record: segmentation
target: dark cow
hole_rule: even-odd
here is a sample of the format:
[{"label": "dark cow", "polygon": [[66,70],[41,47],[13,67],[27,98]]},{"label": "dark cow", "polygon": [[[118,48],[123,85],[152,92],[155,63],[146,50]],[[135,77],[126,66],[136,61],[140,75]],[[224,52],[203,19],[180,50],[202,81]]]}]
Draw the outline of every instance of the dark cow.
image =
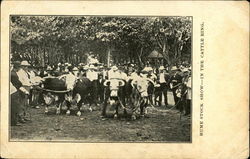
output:
[{"label": "dark cow", "polygon": [[91,82],[88,78],[84,77],[82,78],[77,80],[73,82],[73,89],[71,90],[67,90],[67,83],[66,83],[64,78],[46,78],[43,84],[44,88],[44,92],[43,94],[46,105],[45,109],[45,113],[48,113],[48,105],[55,103],[57,104],[57,109],[56,114],[60,114],[62,104],[65,100],[67,108],[66,114],[70,116],[70,109],[71,105],[75,105],[76,104],[78,108],[77,115],[81,117],[81,113],[80,109],[82,105],[83,101],[85,103],[89,102],[91,106],[91,104],[92,100],[87,97],[91,97],[90,92],[91,94]]},{"label": "dark cow", "polygon": [[[80,109],[82,105],[82,103],[87,103],[87,101],[90,105],[91,106],[92,102],[93,102],[91,97],[92,97],[91,93],[92,93],[91,89],[92,85],[90,80],[88,78],[84,77],[80,78],[82,79],[77,79],[77,80],[74,86],[73,90],[70,94],[66,94],[65,97],[67,105],[68,108],[73,104],[76,104],[78,108],[77,115],[80,116],[81,116],[81,112]],[[67,114],[70,114],[70,110],[68,109],[66,115]],[[89,108],[91,109],[91,107]]]},{"label": "dark cow", "polygon": [[106,109],[108,101],[108,100],[110,101],[110,105],[115,107],[114,119],[118,117],[118,109],[119,105],[123,105],[125,104],[124,91],[125,82],[123,80],[117,79],[110,79],[112,80],[107,80],[104,82],[105,90],[105,98],[102,112],[102,116],[106,116]]},{"label": "dark cow", "polygon": [[43,93],[44,100],[46,105],[45,108],[45,113],[48,113],[48,106],[52,104],[52,103],[56,103],[57,105],[57,109],[56,114],[60,114],[61,107],[64,100],[65,93],[67,93],[67,88],[64,80],[62,79],[56,78],[50,77],[52,78],[46,78],[43,83],[42,86],[44,88]]},{"label": "dark cow", "polygon": [[[150,99],[151,91],[152,91],[151,87],[152,85],[154,86],[155,84],[151,79],[147,78],[138,78],[140,79],[132,80],[131,85],[133,88],[133,95],[132,97],[134,102],[134,106],[140,108],[140,115],[143,116],[145,115],[145,109],[149,103]],[[136,119],[135,112],[134,110],[132,113],[132,119]],[[137,109],[136,107],[135,109]]]}]

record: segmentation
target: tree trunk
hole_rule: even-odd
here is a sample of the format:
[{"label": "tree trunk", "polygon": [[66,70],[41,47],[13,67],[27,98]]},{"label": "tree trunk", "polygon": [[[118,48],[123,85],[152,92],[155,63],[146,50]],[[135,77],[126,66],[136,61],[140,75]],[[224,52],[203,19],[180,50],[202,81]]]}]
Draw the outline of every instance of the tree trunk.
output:
[{"label": "tree trunk", "polygon": [[110,58],[111,50],[111,46],[109,45],[107,49],[107,67],[110,67]]}]

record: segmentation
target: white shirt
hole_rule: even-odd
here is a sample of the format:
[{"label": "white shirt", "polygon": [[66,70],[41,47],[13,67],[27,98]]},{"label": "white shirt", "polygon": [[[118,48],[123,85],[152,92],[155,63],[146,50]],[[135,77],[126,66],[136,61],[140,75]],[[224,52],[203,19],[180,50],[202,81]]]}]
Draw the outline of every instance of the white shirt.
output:
[{"label": "white shirt", "polygon": [[126,73],[122,72],[120,72],[120,79],[127,81],[127,77],[128,78]]},{"label": "white shirt", "polygon": [[120,78],[120,73],[117,71],[110,70],[109,72],[108,70],[108,79],[113,79]]},{"label": "white shirt", "polygon": [[101,72],[103,76],[103,79],[106,79],[107,73],[107,72],[108,71],[104,70]]},{"label": "white shirt", "polygon": [[29,74],[30,78],[31,79],[35,77],[36,76],[34,71],[28,71],[27,73]]},{"label": "white shirt", "polygon": [[98,78],[98,73],[95,71],[87,71],[86,73],[86,77],[91,81],[99,79]]},{"label": "white shirt", "polygon": [[22,84],[22,85],[27,86],[31,86],[31,82],[29,77],[28,76],[27,72],[26,72],[22,69],[20,69],[17,73],[18,76],[20,81]]},{"label": "white shirt", "polygon": [[10,94],[12,94],[16,92],[17,90],[10,81]]},{"label": "white shirt", "polygon": [[166,83],[165,76],[165,74],[164,73],[160,73],[160,75],[159,82],[162,83]]},{"label": "white shirt", "polygon": [[186,95],[187,99],[190,99],[191,101],[192,95],[191,82],[191,77],[189,77],[188,80],[187,85],[186,83],[187,87],[187,97]]}]

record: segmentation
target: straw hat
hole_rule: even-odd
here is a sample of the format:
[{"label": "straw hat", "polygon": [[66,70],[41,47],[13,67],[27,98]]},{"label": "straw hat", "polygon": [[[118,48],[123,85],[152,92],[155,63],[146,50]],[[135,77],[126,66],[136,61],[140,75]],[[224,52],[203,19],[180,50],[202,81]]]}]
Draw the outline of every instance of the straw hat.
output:
[{"label": "straw hat", "polygon": [[75,67],[71,70],[74,71],[78,71],[78,69],[79,68]]},{"label": "straw hat", "polygon": [[171,69],[171,71],[175,71],[180,70],[175,66],[174,65]]},{"label": "straw hat", "polygon": [[90,64],[89,69],[95,69],[97,68],[93,65],[91,65]]},{"label": "straw hat", "polygon": [[31,65],[27,62],[29,61],[22,61],[21,64],[21,66],[29,66]]},{"label": "straw hat", "polygon": [[148,69],[148,71],[153,71],[153,68],[149,66]]},{"label": "straw hat", "polygon": [[67,68],[66,67],[65,72],[69,72],[69,69]]},{"label": "straw hat", "polygon": [[114,70],[118,70],[117,66],[112,66],[112,68],[110,69]]},{"label": "straw hat", "polygon": [[159,69],[160,70],[164,70],[165,69],[164,66],[160,66]]},{"label": "straw hat", "polygon": [[51,66],[48,66],[47,69],[47,71],[51,71],[52,70]]},{"label": "straw hat", "polygon": [[190,70],[187,68],[183,68],[182,72],[183,71],[184,72],[188,72]]}]

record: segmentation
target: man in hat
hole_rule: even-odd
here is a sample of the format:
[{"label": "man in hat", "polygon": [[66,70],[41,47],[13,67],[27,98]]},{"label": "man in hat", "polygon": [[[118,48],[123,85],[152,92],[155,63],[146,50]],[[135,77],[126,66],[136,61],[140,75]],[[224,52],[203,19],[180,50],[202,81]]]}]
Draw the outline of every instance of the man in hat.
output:
[{"label": "man in hat", "polygon": [[[29,61],[22,61],[21,63],[21,67],[17,73],[18,76],[20,81],[25,89],[29,92],[28,94],[30,94],[30,88],[31,90],[32,85],[31,78],[30,80],[30,75],[28,73],[28,67],[31,65],[27,62]],[[24,97],[23,95],[24,101],[24,115],[27,115],[27,111],[29,104],[30,100],[29,102],[29,95],[25,95]],[[29,119],[25,117],[24,116],[25,120],[31,120]]]},{"label": "man in hat", "polygon": [[15,79],[19,78],[18,79],[21,83],[21,87],[19,87],[19,88],[23,93],[20,94],[20,99],[21,110],[20,114],[21,118],[20,117],[21,122],[24,122],[29,120],[26,115],[27,115],[27,110],[29,103],[29,98],[30,90],[32,85],[28,72],[28,67],[31,65],[26,61],[22,61],[21,64],[21,68],[18,70],[16,70],[15,68],[17,77],[15,77],[14,72],[12,72],[12,79],[15,80],[11,83],[18,88],[17,83],[17,80]]},{"label": "man in hat", "polygon": [[52,67],[48,65],[46,70],[47,74],[46,74],[45,78],[49,78],[54,77],[53,75],[53,71]]},{"label": "man in hat", "polygon": [[117,66],[113,66],[112,65],[111,70],[108,71],[108,79],[115,79],[119,78],[120,74],[119,74]]},{"label": "man in hat", "polygon": [[166,107],[168,104],[167,93],[169,89],[170,76],[167,74],[165,69],[164,66],[160,66],[159,69],[159,73],[157,77],[157,83],[158,83],[160,87],[158,88],[156,92],[156,96],[155,98],[157,99],[159,97],[158,105],[161,106],[162,102],[162,95],[164,98],[164,103]]},{"label": "man in hat", "polygon": [[153,68],[152,67],[148,67],[148,73],[147,78],[148,78],[154,81],[154,83],[157,79],[157,77],[153,72]]},{"label": "man in hat", "polygon": [[37,108],[37,109],[39,108],[38,104],[39,92],[36,88],[36,86],[40,84],[42,80],[42,78],[38,77],[37,72],[35,67],[30,66],[29,68],[28,66],[28,70],[27,72],[29,75],[32,86],[30,90],[30,96],[29,98],[30,104],[33,108]]},{"label": "man in hat", "polygon": [[21,81],[22,85],[28,88],[31,87],[32,84],[30,79],[30,75],[28,73],[28,67],[31,65],[26,61],[22,61],[21,63],[21,67],[17,73],[18,76],[20,81]]},{"label": "man in hat", "polygon": [[98,75],[98,81],[97,85],[98,89],[98,98],[100,103],[103,103],[104,99],[104,88],[105,90],[104,84],[104,80],[103,75],[104,74],[100,73]]},{"label": "man in hat", "polygon": [[[147,74],[146,78],[150,79],[155,83],[157,79],[157,77],[153,72],[153,68],[150,66],[148,66],[146,70],[147,70]],[[155,94],[154,90],[155,90],[156,85],[155,85],[151,83],[149,83],[149,85],[148,90],[150,103],[153,103],[153,95]]]},{"label": "man in hat", "polygon": [[128,76],[128,80],[136,80],[140,78],[141,78],[139,74],[140,74],[140,70],[137,68],[133,68],[132,73]]},{"label": "man in hat", "polygon": [[191,71],[188,71],[187,80],[185,83],[187,88],[186,100],[185,111],[185,115],[189,115],[190,114],[191,106],[192,92],[192,88],[191,75]]},{"label": "man in hat", "polygon": [[29,93],[23,86],[17,74],[17,73],[19,69],[20,62],[15,62],[11,64],[11,79],[10,86],[11,104],[11,126],[17,126],[21,125],[17,122],[25,123],[25,120],[21,117],[23,117],[22,115],[23,105],[24,101],[22,97],[26,94],[28,95]]},{"label": "man in hat", "polygon": [[170,81],[170,87],[172,90],[174,98],[175,104],[177,109],[179,110],[181,109],[179,105],[179,98],[177,96],[177,92],[178,86],[180,86],[182,82],[182,78],[179,73],[180,73],[180,69],[178,69],[175,65],[173,68],[172,66],[171,72],[172,76],[171,74]]},{"label": "man in hat", "polygon": [[94,65],[90,65],[88,71],[86,73],[86,77],[90,80],[92,84],[91,88],[91,92],[93,100],[93,102],[96,106],[97,104],[97,99],[98,85],[97,87],[98,83],[98,72],[95,70],[97,70],[95,66]]},{"label": "man in hat", "polygon": [[119,74],[119,78],[125,82],[126,82],[128,77],[127,78],[127,74],[125,72],[123,67],[121,66],[120,65],[118,72]]},{"label": "man in hat", "polygon": [[149,67],[145,67],[141,70],[140,75],[141,77],[146,78],[147,78],[149,71]]}]

